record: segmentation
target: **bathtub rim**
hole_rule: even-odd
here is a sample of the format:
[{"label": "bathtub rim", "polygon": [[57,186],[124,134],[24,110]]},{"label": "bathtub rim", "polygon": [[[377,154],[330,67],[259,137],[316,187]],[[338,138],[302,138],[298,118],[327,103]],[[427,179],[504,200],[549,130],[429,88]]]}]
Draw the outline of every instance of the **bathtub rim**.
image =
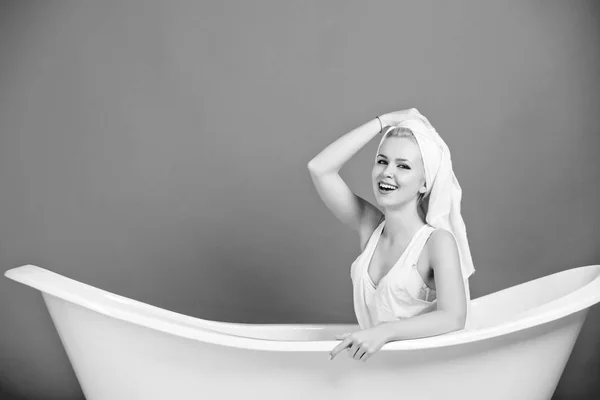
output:
[{"label": "bathtub rim", "polygon": [[[98,288],[35,265],[28,264],[5,271],[5,277],[38,290],[44,295],[50,295],[110,317],[180,337],[214,344],[251,350],[278,351],[329,352],[340,340],[308,341],[274,340],[246,337],[211,330],[209,325],[218,326],[266,327],[272,326],[308,329],[318,329],[324,326],[355,326],[359,329],[356,324],[259,324],[235,323],[207,320],[190,316],[145,303]],[[452,346],[471,343],[510,334],[557,320],[592,306],[600,301],[600,265],[594,264],[563,270],[506,288],[493,293],[498,293],[523,284],[568,271],[588,269],[596,270],[596,276],[585,285],[551,302],[556,306],[540,313],[526,316],[485,328],[452,332],[447,334],[423,338],[402,340],[386,343],[379,351],[417,350]],[[167,320],[158,315],[143,315],[139,312],[128,311],[118,305],[124,302],[145,311],[163,314],[173,320]],[[88,298],[84,293],[91,293],[102,296],[101,300]],[[193,323],[202,323],[208,327],[193,326]]]}]

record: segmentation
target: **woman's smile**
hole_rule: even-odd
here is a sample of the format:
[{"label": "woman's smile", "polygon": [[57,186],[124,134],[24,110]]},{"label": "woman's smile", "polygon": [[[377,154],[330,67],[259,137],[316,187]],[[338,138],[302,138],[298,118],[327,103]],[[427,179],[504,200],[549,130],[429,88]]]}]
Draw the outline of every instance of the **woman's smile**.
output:
[{"label": "woman's smile", "polygon": [[389,194],[397,190],[399,188],[395,185],[394,185],[382,182],[379,182],[378,185],[378,191],[382,194]]}]

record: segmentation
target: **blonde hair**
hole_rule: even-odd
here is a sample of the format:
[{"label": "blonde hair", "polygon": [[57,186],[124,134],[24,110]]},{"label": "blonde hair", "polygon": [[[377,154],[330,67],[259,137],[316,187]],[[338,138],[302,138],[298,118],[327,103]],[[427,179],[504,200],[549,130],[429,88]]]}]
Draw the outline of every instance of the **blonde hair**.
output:
[{"label": "blonde hair", "polygon": [[404,127],[393,126],[389,126],[384,129],[384,135],[385,139],[384,140],[390,137],[405,137],[409,138],[415,142],[416,144],[417,142],[413,132],[410,128]]}]

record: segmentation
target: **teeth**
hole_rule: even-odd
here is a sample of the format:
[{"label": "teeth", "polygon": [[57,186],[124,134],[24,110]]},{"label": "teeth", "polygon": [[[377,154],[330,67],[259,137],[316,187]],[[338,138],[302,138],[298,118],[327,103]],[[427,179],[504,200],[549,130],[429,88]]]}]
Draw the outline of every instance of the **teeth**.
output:
[{"label": "teeth", "polygon": [[381,183],[380,183],[379,186],[383,189],[395,190],[397,188],[395,187],[387,184]]}]

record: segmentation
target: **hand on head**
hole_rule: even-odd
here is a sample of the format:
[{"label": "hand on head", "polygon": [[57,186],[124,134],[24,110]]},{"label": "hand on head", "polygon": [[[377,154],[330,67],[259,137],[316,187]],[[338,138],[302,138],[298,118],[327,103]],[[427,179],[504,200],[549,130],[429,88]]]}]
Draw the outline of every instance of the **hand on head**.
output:
[{"label": "hand on head", "polygon": [[428,128],[433,129],[432,125],[427,118],[420,113],[416,108],[412,108],[408,109],[387,113],[379,116],[383,126],[397,125],[403,121],[409,119],[417,119],[424,123]]},{"label": "hand on head", "polygon": [[395,125],[407,119],[413,118],[419,115],[417,108],[404,109],[406,110],[395,111],[381,115],[379,117],[384,127],[386,126]]}]

